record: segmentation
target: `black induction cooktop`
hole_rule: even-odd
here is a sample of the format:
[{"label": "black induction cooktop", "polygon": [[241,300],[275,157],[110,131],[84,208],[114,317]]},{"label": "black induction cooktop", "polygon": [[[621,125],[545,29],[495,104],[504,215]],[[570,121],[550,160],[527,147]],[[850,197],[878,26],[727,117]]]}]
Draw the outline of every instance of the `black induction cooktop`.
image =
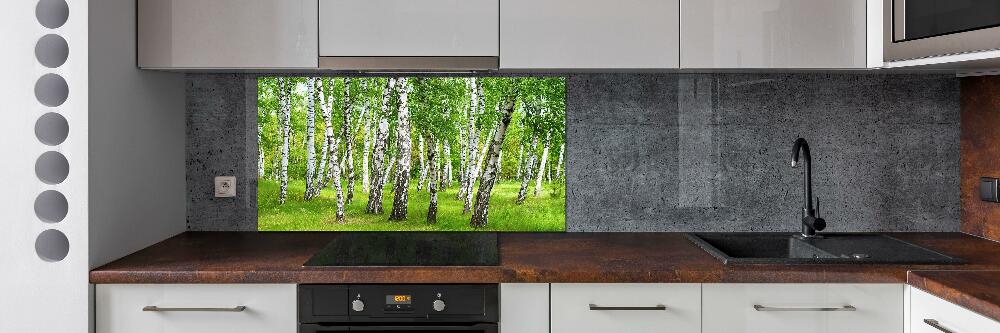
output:
[{"label": "black induction cooktop", "polygon": [[498,234],[494,233],[470,232],[343,232],[336,235],[333,240],[309,259],[303,266],[495,266],[499,264]]}]

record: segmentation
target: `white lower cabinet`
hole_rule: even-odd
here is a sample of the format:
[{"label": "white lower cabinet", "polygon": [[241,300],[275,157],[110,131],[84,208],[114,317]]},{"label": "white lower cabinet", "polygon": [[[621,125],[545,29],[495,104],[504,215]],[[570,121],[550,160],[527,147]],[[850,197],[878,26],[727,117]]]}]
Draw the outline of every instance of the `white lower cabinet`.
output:
[{"label": "white lower cabinet", "polygon": [[701,332],[701,284],[551,284],[551,333],[612,332],[621,332],[642,333],[651,332],[696,333]]},{"label": "white lower cabinet", "polygon": [[909,287],[910,297],[910,310],[909,321],[910,333],[1000,333],[1000,322],[987,318],[962,307],[944,300],[913,287]]},{"label": "white lower cabinet", "polygon": [[903,333],[904,285],[900,284],[703,284],[703,333],[767,332],[782,333]]},{"label": "white lower cabinet", "polygon": [[549,333],[549,283],[505,283],[500,285],[500,333]]},{"label": "white lower cabinet", "polygon": [[229,332],[252,333],[293,333],[297,331],[296,304],[296,286],[292,284],[230,284],[226,285],[204,284],[102,284],[96,286],[96,333],[204,333]]}]

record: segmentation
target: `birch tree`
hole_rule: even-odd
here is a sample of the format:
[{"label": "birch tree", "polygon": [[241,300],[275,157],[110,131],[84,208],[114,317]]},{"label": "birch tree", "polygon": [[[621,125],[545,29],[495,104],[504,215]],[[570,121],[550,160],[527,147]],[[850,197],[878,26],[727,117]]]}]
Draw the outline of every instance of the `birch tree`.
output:
[{"label": "birch tree", "polygon": [[390,220],[402,221],[406,219],[408,208],[408,197],[409,175],[411,170],[412,144],[410,133],[411,129],[409,121],[410,119],[407,96],[409,89],[407,82],[407,78],[400,78],[398,83],[399,105],[397,113],[396,132],[396,139],[398,151],[398,157],[396,165],[393,207],[389,217]]},{"label": "birch tree", "polygon": [[537,174],[533,196],[538,197],[541,191],[542,178],[544,175],[545,167],[547,163],[549,153],[551,134],[549,131],[546,135],[541,156],[538,170]]},{"label": "birch tree", "polygon": [[370,107],[370,99],[368,96],[368,79],[361,79],[361,85],[362,95],[364,99],[362,108],[361,119],[363,123],[362,129],[363,131],[362,183],[363,191],[366,193],[370,193],[370,177],[369,160],[372,137],[371,128],[371,120],[372,116],[368,114]]},{"label": "birch tree", "polygon": [[428,183],[429,202],[428,206],[427,221],[430,224],[435,224],[437,220],[438,201],[437,194],[437,179],[439,178],[437,174],[438,169],[436,167],[437,163],[436,159],[437,155],[437,146],[434,135],[430,135],[427,143],[430,148],[428,156],[428,173],[427,177],[432,180]]},{"label": "birch tree", "polygon": [[372,179],[375,183],[371,185],[369,199],[366,212],[370,214],[383,214],[382,202],[384,186],[383,179],[383,171],[385,168],[385,160],[388,143],[388,135],[389,125],[387,117],[391,94],[394,89],[396,81],[394,78],[390,78],[383,90],[380,112],[378,116],[378,126],[374,141],[371,171]]},{"label": "birch tree", "polygon": [[486,167],[476,195],[475,208],[469,225],[476,228],[486,227],[488,223],[489,205],[492,190],[497,180],[497,176],[500,154],[507,130],[509,124],[514,111],[514,107],[518,92],[516,86],[513,92],[510,92],[504,105],[501,120],[490,139],[487,155]]},{"label": "birch tree", "polygon": [[445,180],[442,188],[446,188],[452,186],[452,179],[453,163],[451,157],[450,140],[445,140],[443,146],[443,152],[444,172],[444,178]]},{"label": "birch tree", "polygon": [[329,78],[319,78],[315,83],[320,96],[319,101],[319,105],[324,123],[324,133],[321,146],[321,155],[316,177],[314,193],[315,196],[320,196],[323,189],[327,187],[329,179],[331,178],[332,170],[328,166],[330,159],[330,154],[335,152],[336,147],[331,147],[332,133],[332,110],[327,92],[329,87]]},{"label": "birch tree", "polygon": [[284,204],[287,196],[288,180],[289,146],[290,142],[291,127],[290,125],[291,109],[290,96],[291,90],[289,82],[283,78],[279,78],[279,101],[281,112],[281,131],[282,135],[281,156],[280,187],[279,204]]},{"label": "birch tree", "polygon": [[470,102],[467,129],[468,140],[467,149],[466,173],[462,191],[464,202],[463,214],[470,212],[472,207],[472,201],[473,195],[472,190],[478,170],[476,171],[478,143],[477,131],[475,125],[479,102],[480,100],[477,94],[477,78],[470,78],[466,80],[469,84],[470,96]]},{"label": "birch tree", "polygon": [[312,199],[315,188],[313,183],[314,179],[315,165],[315,128],[315,78],[310,77],[306,79],[307,91],[306,116],[306,141],[305,145],[306,151],[306,162],[305,189],[304,199],[308,200]]},{"label": "birch tree", "polygon": [[343,137],[345,149],[345,153],[344,157],[347,175],[347,188],[346,203],[349,204],[353,201],[353,193],[355,180],[353,146],[352,119],[352,109],[350,89],[351,83],[351,77],[344,78],[343,129]]},{"label": "birch tree", "polygon": [[558,161],[556,168],[556,180],[560,180],[564,179],[563,164],[564,159],[565,143],[563,143],[560,145]]},{"label": "birch tree", "polygon": [[532,178],[532,171],[534,167],[535,159],[536,157],[534,153],[536,150],[538,142],[538,137],[533,135],[531,145],[527,153],[528,157],[523,174],[522,180],[518,196],[515,204],[522,204],[526,200],[527,192],[528,185]]},{"label": "birch tree", "polygon": [[425,140],[422,134],[418,138],[418,155],[420,172],[417,185],[417,190],[418,192],[422,190],[424,182],[427,180],[427,165],[425,159]]}]

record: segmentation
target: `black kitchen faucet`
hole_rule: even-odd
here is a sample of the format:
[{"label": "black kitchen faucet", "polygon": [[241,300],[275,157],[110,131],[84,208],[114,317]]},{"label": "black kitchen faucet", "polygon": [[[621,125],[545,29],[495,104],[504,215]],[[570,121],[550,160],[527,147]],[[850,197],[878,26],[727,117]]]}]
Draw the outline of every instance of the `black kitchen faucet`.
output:
[{"label": "black kitchen faucet", "polygon": [[[803,175],[803,194],[804,202],[802,210],[802,220],[801,218],[802,227],[801,236],[806,238],[819,237],[815,232],[824,230],[826,226],[825,220],[817,216],[817,211],[813,208],[812,199],[812,183],[811,156],[809,146],[807,142],[804,138],[798,138],[794,143],[793,148],[791,166],[795,169],[799,164],[799,153],[802,152],[804,161],[805,169]],[[819,205],[817,197],[817,209]]]}]

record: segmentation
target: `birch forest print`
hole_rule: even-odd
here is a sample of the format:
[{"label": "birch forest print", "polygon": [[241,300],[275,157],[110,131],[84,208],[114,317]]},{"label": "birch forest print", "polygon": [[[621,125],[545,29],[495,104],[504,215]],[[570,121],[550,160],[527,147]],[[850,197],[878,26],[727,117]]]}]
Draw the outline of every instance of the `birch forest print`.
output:
[{"label": "birch forest print", "polygon": [[565,79],[560,77],[262,77],[258,78],[258,226],[261,231],[302,231],[325,230],[381,231],[564,231],[565,223]]}]

